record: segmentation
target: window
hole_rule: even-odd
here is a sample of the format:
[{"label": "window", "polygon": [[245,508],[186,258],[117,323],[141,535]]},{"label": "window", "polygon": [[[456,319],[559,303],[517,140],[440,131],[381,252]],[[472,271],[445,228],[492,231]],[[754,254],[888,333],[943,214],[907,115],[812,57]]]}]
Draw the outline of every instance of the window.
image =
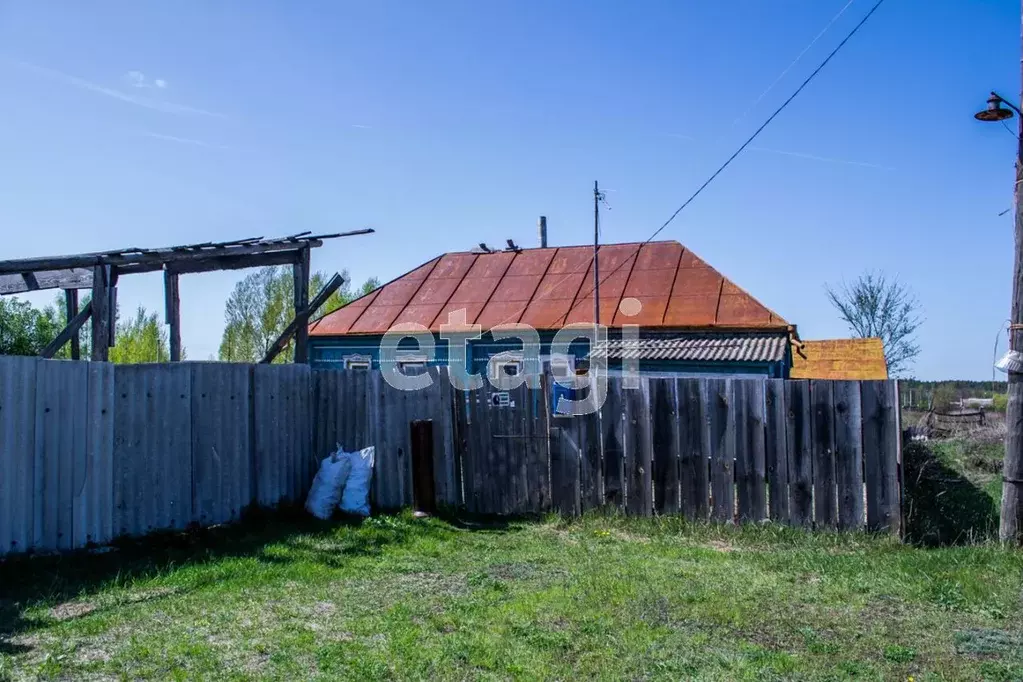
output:
[{"label": "window", "polygon": [[574,357],[569,355],[552,355],[549,360],[549,365],[551,373],[555,378],[563,378],[575,375],[574,361]]},{"label": "window", "polygon": [[418,354],[405,354],[399,355],[396,359],[397,367],[402,374],[414,376],[426,372],[427,368],[427,356]]},{"label": "window", "polygon": [[348,355],[343,357],[344,369],[369,370],[372,366],[372,359],[370,356],[356,355]]},{"label": "window", "polygon": [[510,359],[506,357],[496,356],[490,359],[489,368],[489,375],[495,381],[503,379],[518,377],[523,373],[523,359]]}]

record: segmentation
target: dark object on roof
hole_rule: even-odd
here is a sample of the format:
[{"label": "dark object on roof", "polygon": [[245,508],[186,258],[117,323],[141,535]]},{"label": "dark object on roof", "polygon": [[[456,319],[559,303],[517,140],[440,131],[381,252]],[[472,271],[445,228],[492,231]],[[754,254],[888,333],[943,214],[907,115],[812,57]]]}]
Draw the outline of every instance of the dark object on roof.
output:
[{"label": "dark object on roof", "polygon": [[[309,332],[314,335],[382,334],[397,323],[417,323],[437,332],[450,313],[464,308],[467,324],[479,324],[486,330],[500,324],[521,323],[539,330],[557,330],[570,323],[593,323],[593,248],[589,246],[524,249],[491,253],[449,253],[432,260],[315,322]],[[742,329],[788,331],[788,323],[676,241],[604,245],[599,248],[600,320],[610,328],[633,323],[647,328]]]},{"label": "dark object on roof", "polygon": [[751,333],[735,335],[709,333],[647,338],[631,341],[616,339],[595,345],[595,354],[606,353],[609,360],[637,359],[642,360],[662,360],[708,362],[780,362],[784,360],[789,337],[784,333]]}]

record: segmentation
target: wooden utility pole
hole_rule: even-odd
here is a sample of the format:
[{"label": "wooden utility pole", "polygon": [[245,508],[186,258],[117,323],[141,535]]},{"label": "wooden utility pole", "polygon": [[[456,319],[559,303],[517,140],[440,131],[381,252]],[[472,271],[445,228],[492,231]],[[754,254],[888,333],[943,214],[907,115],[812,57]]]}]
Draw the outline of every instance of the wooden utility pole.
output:
[{"label": "wooden utility pole", "polygon": [[[1006,543],[1023,544],[1023,508],[1020,501],[1023,496],[1023,374],[1009,370],[1007,379],[1008,389],[1008,400],[1006,416],[1007,432],[1006,436],[1000,521],[1000,540]],[[1014,234],[1015,240],[1013,282],[1009,337],[1011,350],[1023,351],[1023,202],[1021,198],[1021,185],[1023,181],[1023,114],[1018,119],[1018,141],[1014,192],[1015,226]],[[1023,3],[1021,3],[1021,45],[1023,45]],[[1021,59],[1021,88],[1023,88],[1023,59]],[[1023,106],[1023,90],[1019,98]]]},{"label": "wooden utility pole", "polygon": [[594,181],[594,232],[593,265],[594,301],[594,326],[595,330],[594,343],[596,343],[597,335],[596,330],[599,325],[600,321],[599,280],[598,256],[599,244],[599,203],[601,196],[599,190],[598,181]]},{"label": "wooden utility pole", "polygon": [[181,358],[180,308],[179,274],[166,269],[164,273],[165,287],[165,321],[170,326],[169,341],[170,358],[171,362],[179,362]]}]

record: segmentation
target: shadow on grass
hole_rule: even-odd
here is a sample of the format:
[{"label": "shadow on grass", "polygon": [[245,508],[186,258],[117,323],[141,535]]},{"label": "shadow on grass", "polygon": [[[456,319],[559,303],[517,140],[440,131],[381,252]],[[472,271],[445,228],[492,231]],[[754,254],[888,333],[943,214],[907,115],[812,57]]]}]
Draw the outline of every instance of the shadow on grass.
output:
[{"label": "shadow on grass", "polygon": [[[380,515],[369,519],[347,518],[325,522],[312,518],[302,509],[296,507],[273,511],[249,510],[238,523],[210,528],[196,528],[181,532],[152,534],[143,538],[118,540],[108,549],[78,551],[49,556],[18,556],[0,562],[0,654],[16,654],[26,649],[8,641],[12,637],[50,621],[24,617],[27,609],[43,604],[56,604],[95,593],[114,583],[124,583],[157,576],[173,568],[209,563],[232,557],[248,557],[275,564],[315,562],[338,569],[354,557],[379,554],[388,546],[405,544],[415,538],[444,536],[456,531],[442,523],[414,520],[404,515]],[[285,551],[273,551],[271,547],[281,548]]]},{"label": "shadow on grass", "polygon": [[937,546],[981,542],[997,537],[998,511],[992,498],[957,471],[940,461],[922,442],[912,442],[903,449],[903,464],[905,529],[907,541],[926,546]]}]

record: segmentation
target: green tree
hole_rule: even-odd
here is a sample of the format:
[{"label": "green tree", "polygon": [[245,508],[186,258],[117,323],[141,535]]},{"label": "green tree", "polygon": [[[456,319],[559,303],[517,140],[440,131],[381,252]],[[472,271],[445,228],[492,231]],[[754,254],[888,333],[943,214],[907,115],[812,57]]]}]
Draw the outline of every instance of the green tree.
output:
[{"label": "green tree", "polygon": [[[57,322],[57,333],[65,328],[68,323],[66,300],[63,292],[56,296],[52,305]],[[79,330],[80,358],[84,360],[91,359],[91,320],[87,320]],[[70,342],[63,345],[53,357],[61,359],[71,359]],[[86,295],[79,300],[79,310],[83,309],[91,299],[91,295]]]},{"label": "green tree", "polygon": [[38,355],[48,343],[52,341],[62,328],[58,319],[56,311],[50,306],[41,310],[34,307],[27,301],[13,297],[0,298],[0,355],[21,355],[25,356]]},{"label": "green tree", "polygon": [[[219,360],[234,362],[258,362],[263,358],[271,345],[294,317],[294,286],[291,268],[283,266],[262,268],[251,273],[237,283],[226,304],[225,313],[225,326],[219,351]],[[346,282],[313,314],[313,318],[326,314],[371,291],[379,286],[378,280],[371,278],[355,291],[351,289],[347,271],[341,271]],[[320,271],[310,277],[309,297],[314,296],[326,283],[328,278]],[[277,363],[292,362],[294,348],[290,345],[274,359]]]},{"label": "green tree", "polygon": [[[158,319],[156,313],[148,313],[143,306],[139,306],[134,317],[124,321],[118,321],[114,347],[109,350],[109,360],[114,363],[123,364],[166,362],[170,360],[169,342],[166,328]],[[183,348],[182,359],[186,356]]]}]

